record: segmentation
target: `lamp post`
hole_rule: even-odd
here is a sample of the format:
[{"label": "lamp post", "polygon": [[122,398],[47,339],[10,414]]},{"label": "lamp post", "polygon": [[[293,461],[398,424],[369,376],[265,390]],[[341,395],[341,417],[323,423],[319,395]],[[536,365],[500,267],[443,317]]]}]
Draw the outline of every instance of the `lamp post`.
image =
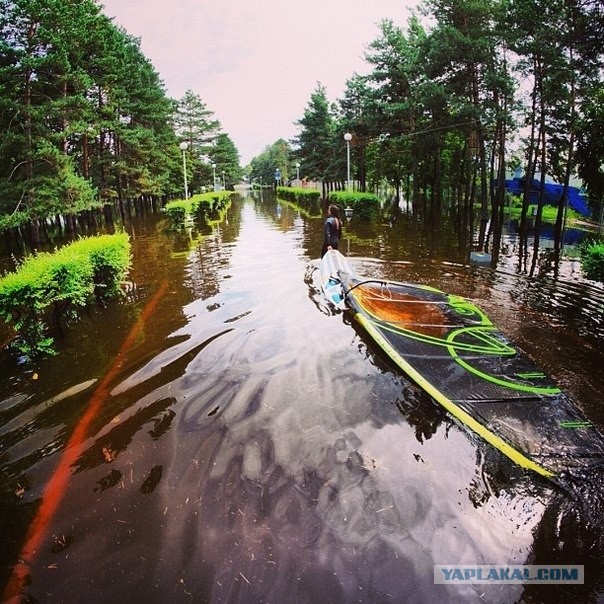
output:
[{"label": "lamp post", "polygon": [[346,189],[348,190],[350,187],[350,142],[352,138],[352,134],[348,132],[347,131],[344,135],[344,140],[346,141],[347,149],[347,178]]},{"label": "lamp post", "polygon": [[223,190],[226,190],[226,183],[225,176],[225,172],[223,169],[222,174],[223,186]]},{"label": "lamp post", "polygon": [[[347,224],[348,224],[353,215],[354,210],[352,209],[354,208],[349,205],[344,209],[344,212]],[[346,236],[347,244],[347,255],[350,255],[350,236]]]},{"label": "lamp post", "polygon": [[299,178],[300,162],[296,162],[295,167],[296,165],[297,177],[297,186],[299,186],[300,176]]},{"label": "lamp post", "polygon": [[213,173],[213,191],[216,191],[216,170],[215,172],[216,165],[213,161],[211,164],[211,165]]},{"label": "lamp post", "polygon": [[185,199],[188,199],[188,187],[187,180],[186,157],[186,151],[189,145],[186,141],[180,143],[179,147],[182,152],[183,162],[184,187],[185,191]]}]

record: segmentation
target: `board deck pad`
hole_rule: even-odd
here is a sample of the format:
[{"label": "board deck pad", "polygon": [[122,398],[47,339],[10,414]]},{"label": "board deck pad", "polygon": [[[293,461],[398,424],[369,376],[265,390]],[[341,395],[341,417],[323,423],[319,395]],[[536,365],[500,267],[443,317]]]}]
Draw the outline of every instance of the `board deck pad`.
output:
[{"label": "board deck pad", "polygon": [[584,417],[576,405],[525,355],[520,352],[492,323],[486,314],[470,301],[426,286],[361,279],[354,275],[347,260],[335,250],[325,255],[321,265],[321,277],[326,298],[339,308],[348,308],[355,318],[392,361],[460,421],[521,466],[548,477],[594,464],[604,465],[604,439],[595,426]]}]

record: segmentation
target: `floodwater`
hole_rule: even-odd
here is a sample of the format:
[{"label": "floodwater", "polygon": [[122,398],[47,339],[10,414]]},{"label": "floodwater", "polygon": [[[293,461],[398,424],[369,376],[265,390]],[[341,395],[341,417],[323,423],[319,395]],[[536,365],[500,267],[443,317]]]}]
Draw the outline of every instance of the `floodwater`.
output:
[{"label": "floodwater", "polygon": [[[20,591],[24,602],[267,602],[595,602],[604,600],[604,561],[601,516],[585,512],[601,507],[602,477],[572,492],[519,468],[455,422],[425,394],[387,364],[345,315],[328,309],[318,291],[318,254],[321,246],[322,218],[308,218],[268,196],[237,199],[222,225],[194,233],[170,233],[162,216],[148,215],[128,222],[134,256],[126,300],[88,313],[57,342],[58,355],[27,367],[4,353],[0,360],[0,526],[3,533],[0,554],[4,600]],[[453,237],[434,235],[403,216],[393,223],[370,228],[349,223],[341,248],[361,275],[424,283],[471,299],[574,398],[590,420],[603,428],[604,290],[579,278],[560,281],[465,265]],[[585,566],[585,585],[434,584],[434,565],[580,564]]]}]

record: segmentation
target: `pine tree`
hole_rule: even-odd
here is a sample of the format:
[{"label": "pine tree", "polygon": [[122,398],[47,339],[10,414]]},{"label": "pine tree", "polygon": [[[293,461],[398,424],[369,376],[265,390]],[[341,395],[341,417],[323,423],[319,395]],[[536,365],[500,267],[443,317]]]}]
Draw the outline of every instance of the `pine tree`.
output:
[{"label": "pine tree", "polygon": [[214,153],[214,146],[222,130],[220,122],[199,96],[191,90],[187,90],[182,98],[175,102],[176,109],[173,120],[173,126],[179,141],[188,143],[188,148],[186,152],[188,157],[187,166],[192,189],[201,188],[203,184],[211,180],[213,172],[211,166],[212,157]]},{"label": "pine tree", "polygon": [[299,134],[295,139],[299,155],[304,158],[304,171],[310,179],[324,181],[333,176],[330,171],[334,154],[334,144],[335,128],[333,112],[328,101],[325,87],[319,83],[312,94],[302,117],[297,123],[301,130]]},{"label": "pine tree", "polygon": [[171,126],[173,107],[154,68],[141,52],[139,41],[113,25],[93,0],[0,0],[0,125],[6,135],[0,142],[0,229],[30,223],[34,242],[39,238],[38,227],[44,219],[58,213],[68,216],[114,201],[170,193],[181,179],[177,141]]},{"label": "pine tree", "polygon": [[220,133],[216,139],[216,143],[212,152],[212,160],[215,164],[217,177],[224,175],[224,183],[227,188],[232,188],[233,185],[241,180],[242,172],[239,161],[239,154],[234,143],[226,133]]}]

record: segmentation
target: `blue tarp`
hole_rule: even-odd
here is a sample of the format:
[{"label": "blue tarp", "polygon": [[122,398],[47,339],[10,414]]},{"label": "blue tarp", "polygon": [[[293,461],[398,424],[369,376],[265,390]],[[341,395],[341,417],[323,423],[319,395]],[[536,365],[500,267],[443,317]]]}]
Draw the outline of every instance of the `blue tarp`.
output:
[{"label": "blue tarp", "polygon": [[[591,212],[580,189],[576,187],[568,187],[568,202],[570,207],[577,212],[584,216],[589,216]],[[563,190],[563,186],[555,183],[546,183],[544,186],[544,203],[550,205],[558,205]],[[512,194],[521,196],[524,191],[525,178],[515,178],[505,181],[506,189]],[[533,179],[529,191],[529,203],[536,204],[538,201],[541,184],[539,180]]]}]

